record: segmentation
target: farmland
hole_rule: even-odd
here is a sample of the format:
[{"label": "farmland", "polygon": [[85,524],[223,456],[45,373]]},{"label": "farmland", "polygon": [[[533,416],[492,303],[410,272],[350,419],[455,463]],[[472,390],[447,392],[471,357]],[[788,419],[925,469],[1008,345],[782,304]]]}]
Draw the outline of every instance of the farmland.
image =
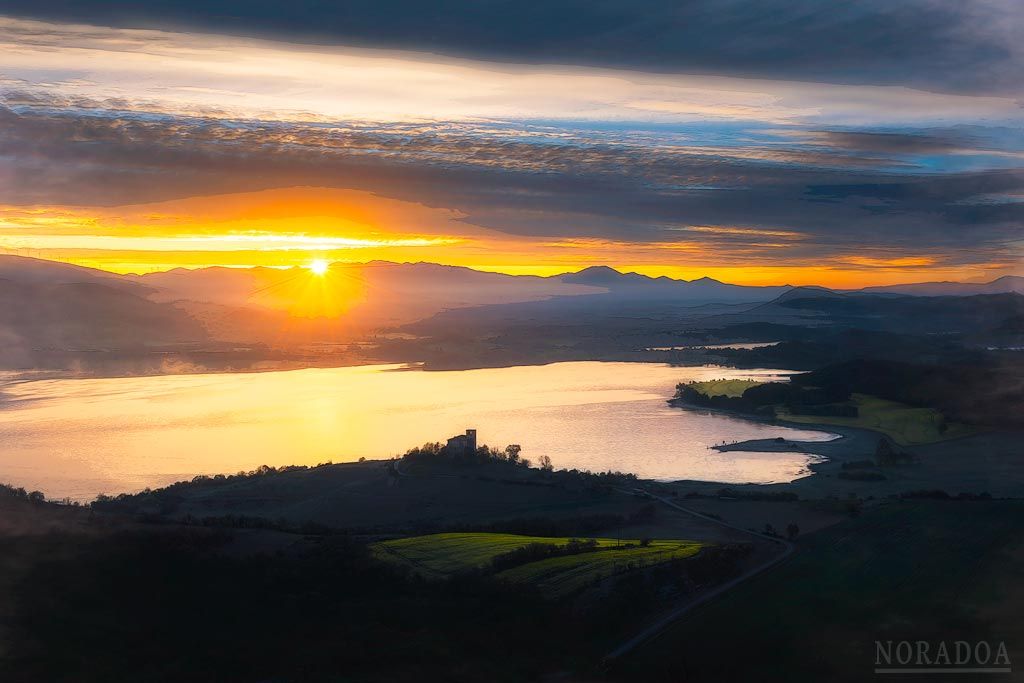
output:
[{"label": "farmland", "polygon": [[652,541],[649,546],[623,548],[608,547],[599,551],[547,559],[522,565],[499,573],[497,578],[536,585],[544,595],[555,596],[567,595],[596,581],[629,570],[693,556],[700,550],[702,544],[689,542],[671,541]]},{"label": "farmland", "polygon": [[[486,567],[496,556],[536,543],[541,544],[564,545],[570,542],[570,538],[557,538],[491,533],[443,533],[392,540],[375,544],[371,547],[375,556],[386,561],[395,561],[406,565],[418,572],[430,576],[441,577],[473,569]],[[599,547],[613,546],[623,542],[612,539],[596,539]]]},{"label": "farmland", "polygon": [[[702,546],[699,542],[658,540],[643,544],[638,540],[598,538],[594,550],[541,559],[509,568],[495,574],[499,579],[535,585],[546,595],[555,597],[569,594],[594,582],[621,572],[696,555]],[[440,578],[475,569],[487,570],[496,557],[536,543],[563,547],[574,539],[487,533],[447,533],[385,541],[372,545],[372,552],[378,559],[403,565],[429,578]]]},{"label": "farmland", "polygon": [[850,403],[857,407],[859,415],[855,417],[808,415],[794,415],[780,407],[776,409],[776,417],[786,421],[810,424],[829,424],[870,429],[884,433],[901,445],[916,445],[932,443],[976,433],[974,429],[958,423],[947,423],[942,414],[932,408],[916,407],[863,394],[853,394]]}]

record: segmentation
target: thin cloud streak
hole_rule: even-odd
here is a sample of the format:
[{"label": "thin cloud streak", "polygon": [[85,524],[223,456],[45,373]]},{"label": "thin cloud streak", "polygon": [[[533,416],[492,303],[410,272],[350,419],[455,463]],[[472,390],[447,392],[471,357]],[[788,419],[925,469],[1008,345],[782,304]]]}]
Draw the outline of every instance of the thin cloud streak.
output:
[{"label": "thin cloud streak", "polygon": [[90,24],[136,26],[159,29],[171,26],[186,27],[191,32],[259,36],[320,45],[350,45],[411,50],[509,63],[594,65],[660,72],[740,76],[792,81],[902,86],[937,92],[1008,94],[1024,92],[1024,73],[1021,68],[1024,12],[1018,0],[847,0],[839,4],[810,0],[572,0],[548,0],[539,4],[506,0],[448,0],[441,11],[435,4],[403,0],[350,0],[328,4],[318,0],[293,0],[288,3],[255,3],[250,0],[89,0],[7,0],[5,6],[11,14]]},{"label": "thin cloud streak", "polygon": [[426,119],[457,121],[500,118],[522,118],[621,121],[688,121],[714,118],[778,123],[827,121],[833,124],[859,125],[935,121],[1016,120],[1022,111],[1015,97],[940,94],[906,88],[806,83],[713,76],[664,75],[583,67],[497,65],[409,53],[303,46],[249,39],[27,21],[0,17],[0,48],[5,52],[4,76],[43,87],[51,95],[121,100],[171,113],[196,112],[258,118],[327,118],[334,120],[416,121]]}]

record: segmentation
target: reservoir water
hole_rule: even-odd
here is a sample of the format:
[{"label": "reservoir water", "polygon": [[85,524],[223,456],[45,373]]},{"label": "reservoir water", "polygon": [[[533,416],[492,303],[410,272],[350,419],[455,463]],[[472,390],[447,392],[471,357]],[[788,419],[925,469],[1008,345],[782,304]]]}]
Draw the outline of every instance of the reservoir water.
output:
[{"label": "reservoir water", "polygon": [[700,479],[734,483],[788,481],[806,474],[810,456],[797,453],[720,453],[708,447],[718,443],[780,436],[803,441],[824,441],[835,437],[824,432],[764,425],[720,414],[674,408],[666,404],[678,382],[723,378],[781,378],[786,371],[670,366],[650,363],[572,362],[538,366],[435,372],[404,369],[398,366],[368,366],[240,374],[193,374],[116,378],[8,380],[0,384],[0,482],[41,490],[49,497],[87,501],[102,493],[110,494],[163,485],[200,474],[233,473],[262,465],[309,464],[387,458],[428,441],[441,441],[468,428],[477,428],[481,442],[497,447],[519,443],[526,459],[549,455],[557,468],[624,471],[656,479]]}]

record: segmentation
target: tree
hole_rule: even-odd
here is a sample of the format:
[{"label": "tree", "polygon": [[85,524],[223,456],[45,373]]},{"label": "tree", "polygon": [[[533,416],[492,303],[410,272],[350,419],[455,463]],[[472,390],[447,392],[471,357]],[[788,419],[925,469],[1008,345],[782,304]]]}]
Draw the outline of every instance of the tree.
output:
[{"label": "tree", "polygon": [[522,449],[520,445],[516,444],[511,444],[506,447],[504,453],[507,460],[512,463],[516,463],[519,459],[520,454]]},{"label": "tree", "polygon": [[796,539],[800,531],[799,526],[795,523],[792,522],[787,525],[786,532],[788,537],[791,541]]},{"label": "tree", "polygon": [[546,455],[539,456],[538,463],[540,469],[547,471],[552,471],[554,466],[550,457]]}]

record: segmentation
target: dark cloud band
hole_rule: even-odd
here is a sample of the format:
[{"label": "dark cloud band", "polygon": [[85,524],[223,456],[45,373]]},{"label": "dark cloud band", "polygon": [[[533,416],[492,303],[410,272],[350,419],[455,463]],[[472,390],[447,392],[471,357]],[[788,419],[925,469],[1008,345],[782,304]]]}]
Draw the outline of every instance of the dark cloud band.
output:
[{"label": "dark cloud band", "polygon": [[812,0],[550,0],[530,4],[511,0],[454,0],[441,5],[413,0],[349,0],[343,3],[299,0],[283,3],[242,0],[6,0],[3,11],[9,15],[120,26],[185,29],[289,39],[314,43],[409,49],[516,62],[591,64],[659,71],[750,76],[835,83],[890,84],[945,92],[1024,93],[1019,36],[1024,35],[1024,13],[1016,0],[852,0],[840,3]]}]

